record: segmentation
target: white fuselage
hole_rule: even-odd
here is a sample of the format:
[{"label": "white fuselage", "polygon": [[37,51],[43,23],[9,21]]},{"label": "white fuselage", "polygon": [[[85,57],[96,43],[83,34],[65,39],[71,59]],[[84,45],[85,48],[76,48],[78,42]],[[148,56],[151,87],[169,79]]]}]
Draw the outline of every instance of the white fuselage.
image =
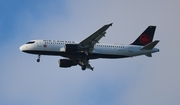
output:
[{"label": "white fuselage", "polygon": [[87,68],[92,70],[95,68],[90,65],[89,59],[90,60],[92,59],[105,58],[113,59],[118,58],[123,58],[137,56],[141,55],[145,55],[148,57],[152,57],[152,53],[157,52],[160,50],[156,48],[154,48],[157,44],[160,41],[158,40],[153,41],[154,34],[155,32],[156,26],[148,26],[144,32],[132,43],[130,45],[110,44],[105,44],[99,43],[100,39],[105,36],[107,28],[108,29],[111,25],[112,27],[112,23],[105,25],[86,38],[80,42],[69,41],[51,40],[32,40],[21,46],[20,49],[21,51],[32,54],[37,54],[38,56],[37,62],[40,62],[40,57],[41,55],[45,55],[60,56],[65,57],[65,59],[59,59],[58,62],[59,67],[63,67],[65,68],[78,65],[81,66],[81,69],[84,70]]},{"label": "white fuselage", "polygon": [[[119,58],[130,57],[149,54],[160,51],[158,50],[160,49],[154,48],[151,50],[141,50],[142,46],[134,45],[130,45],[112,44],[101,44],[99,43],[94,46],[94,48],[92,54],[89,55],[89,59],[104,58]],[[33,40],[21,46],[20,49],[21,51],[32,54],[44,55],[48,55],[61,56],[71,58],[79,56],[84,56],[86,55],[82,52],[74,53],[68,53],[64,52],[63,47],[64,49],[65,44],[79,44],[76,42],[72,41],[68,41],[50,40]]]}]

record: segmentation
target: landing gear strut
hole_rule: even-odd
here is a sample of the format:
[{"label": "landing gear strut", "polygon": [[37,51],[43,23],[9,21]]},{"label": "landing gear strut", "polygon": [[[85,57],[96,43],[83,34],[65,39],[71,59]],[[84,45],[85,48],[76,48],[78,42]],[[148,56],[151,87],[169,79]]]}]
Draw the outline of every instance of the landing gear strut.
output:
[{"label": "landing gear strut", "polygon": [[38,55],[37,63],[38,62],[40,62],[40,55]]}]

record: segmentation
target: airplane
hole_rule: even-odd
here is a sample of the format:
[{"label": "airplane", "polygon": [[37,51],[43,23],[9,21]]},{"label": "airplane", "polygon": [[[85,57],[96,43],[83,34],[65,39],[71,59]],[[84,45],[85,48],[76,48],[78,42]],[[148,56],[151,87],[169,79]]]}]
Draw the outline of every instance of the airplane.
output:
[{"label": "airplane", "polygon": [[77,65],[81,66],[82,71],[83,70],[90,69],[93,71],[94,67],[91,66],[89,60],[93,59],[104,58],[110,59],[123,58],[145,55],[148,57],[152,57],[152,53],[159,52],[159,49],[155,47],[159,41],[160,40],[157,40],[153,41],[154,34],[156,29],[156,26],[148,26],[146,30],[132,43],[128,45],[118,44],[105,44],[99,43],[99,40],[103,37],[105,37],[106,31],[111,25],[112,27],[112,22],[111,24],[107,24],[102,27],[91,35],[85,39],[80,42],[71,41],[53,40],[32,40],[21,46],[19,47],[20,51],[31,54],[35,54],[39,56],[38,57],[37,62],[40,62],[40,56],[42,55],[61,56],[65,58],[63,59],[59,59],[58,62],[59,67],[66,68],[68,68],[72,66],[77,66]]}]

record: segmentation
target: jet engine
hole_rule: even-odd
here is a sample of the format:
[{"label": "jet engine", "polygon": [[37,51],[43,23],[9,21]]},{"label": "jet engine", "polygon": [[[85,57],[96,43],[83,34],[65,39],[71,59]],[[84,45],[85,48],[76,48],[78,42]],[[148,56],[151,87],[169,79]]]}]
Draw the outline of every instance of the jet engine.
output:
[{"label": "jet engine", "polygon": [[78,52],[79,48],[79,44],[67,44],[64,46],[65,52]]},{"label": "jet engine", "polygon": [[68,59],[59,59],[58,62],[59,67],[67,68],[72,66],[76,66],[78,64],[76,62]]}]

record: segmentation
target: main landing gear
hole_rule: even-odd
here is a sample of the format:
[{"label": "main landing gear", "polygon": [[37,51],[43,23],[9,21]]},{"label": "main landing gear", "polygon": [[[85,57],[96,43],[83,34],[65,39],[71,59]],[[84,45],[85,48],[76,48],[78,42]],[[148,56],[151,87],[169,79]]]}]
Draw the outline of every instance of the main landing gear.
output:
[{"label": "main landing gear", "polygon": [[40,62],[40,55],[38,55],[37,63],[38,62]]},{"label": "main landing gear", "polygon": [[86,66],[84,64],[81,69],[84,71],[86,68]]},{"label": "main landing gear", "polygon": [[[81,69],[84,71],[84,69],[85,71],[87,67],[86,66],[87,65],[83,65]],[[89,67],[88,68],[92,70],[92,72],[94,68],[89,65]]]}]

